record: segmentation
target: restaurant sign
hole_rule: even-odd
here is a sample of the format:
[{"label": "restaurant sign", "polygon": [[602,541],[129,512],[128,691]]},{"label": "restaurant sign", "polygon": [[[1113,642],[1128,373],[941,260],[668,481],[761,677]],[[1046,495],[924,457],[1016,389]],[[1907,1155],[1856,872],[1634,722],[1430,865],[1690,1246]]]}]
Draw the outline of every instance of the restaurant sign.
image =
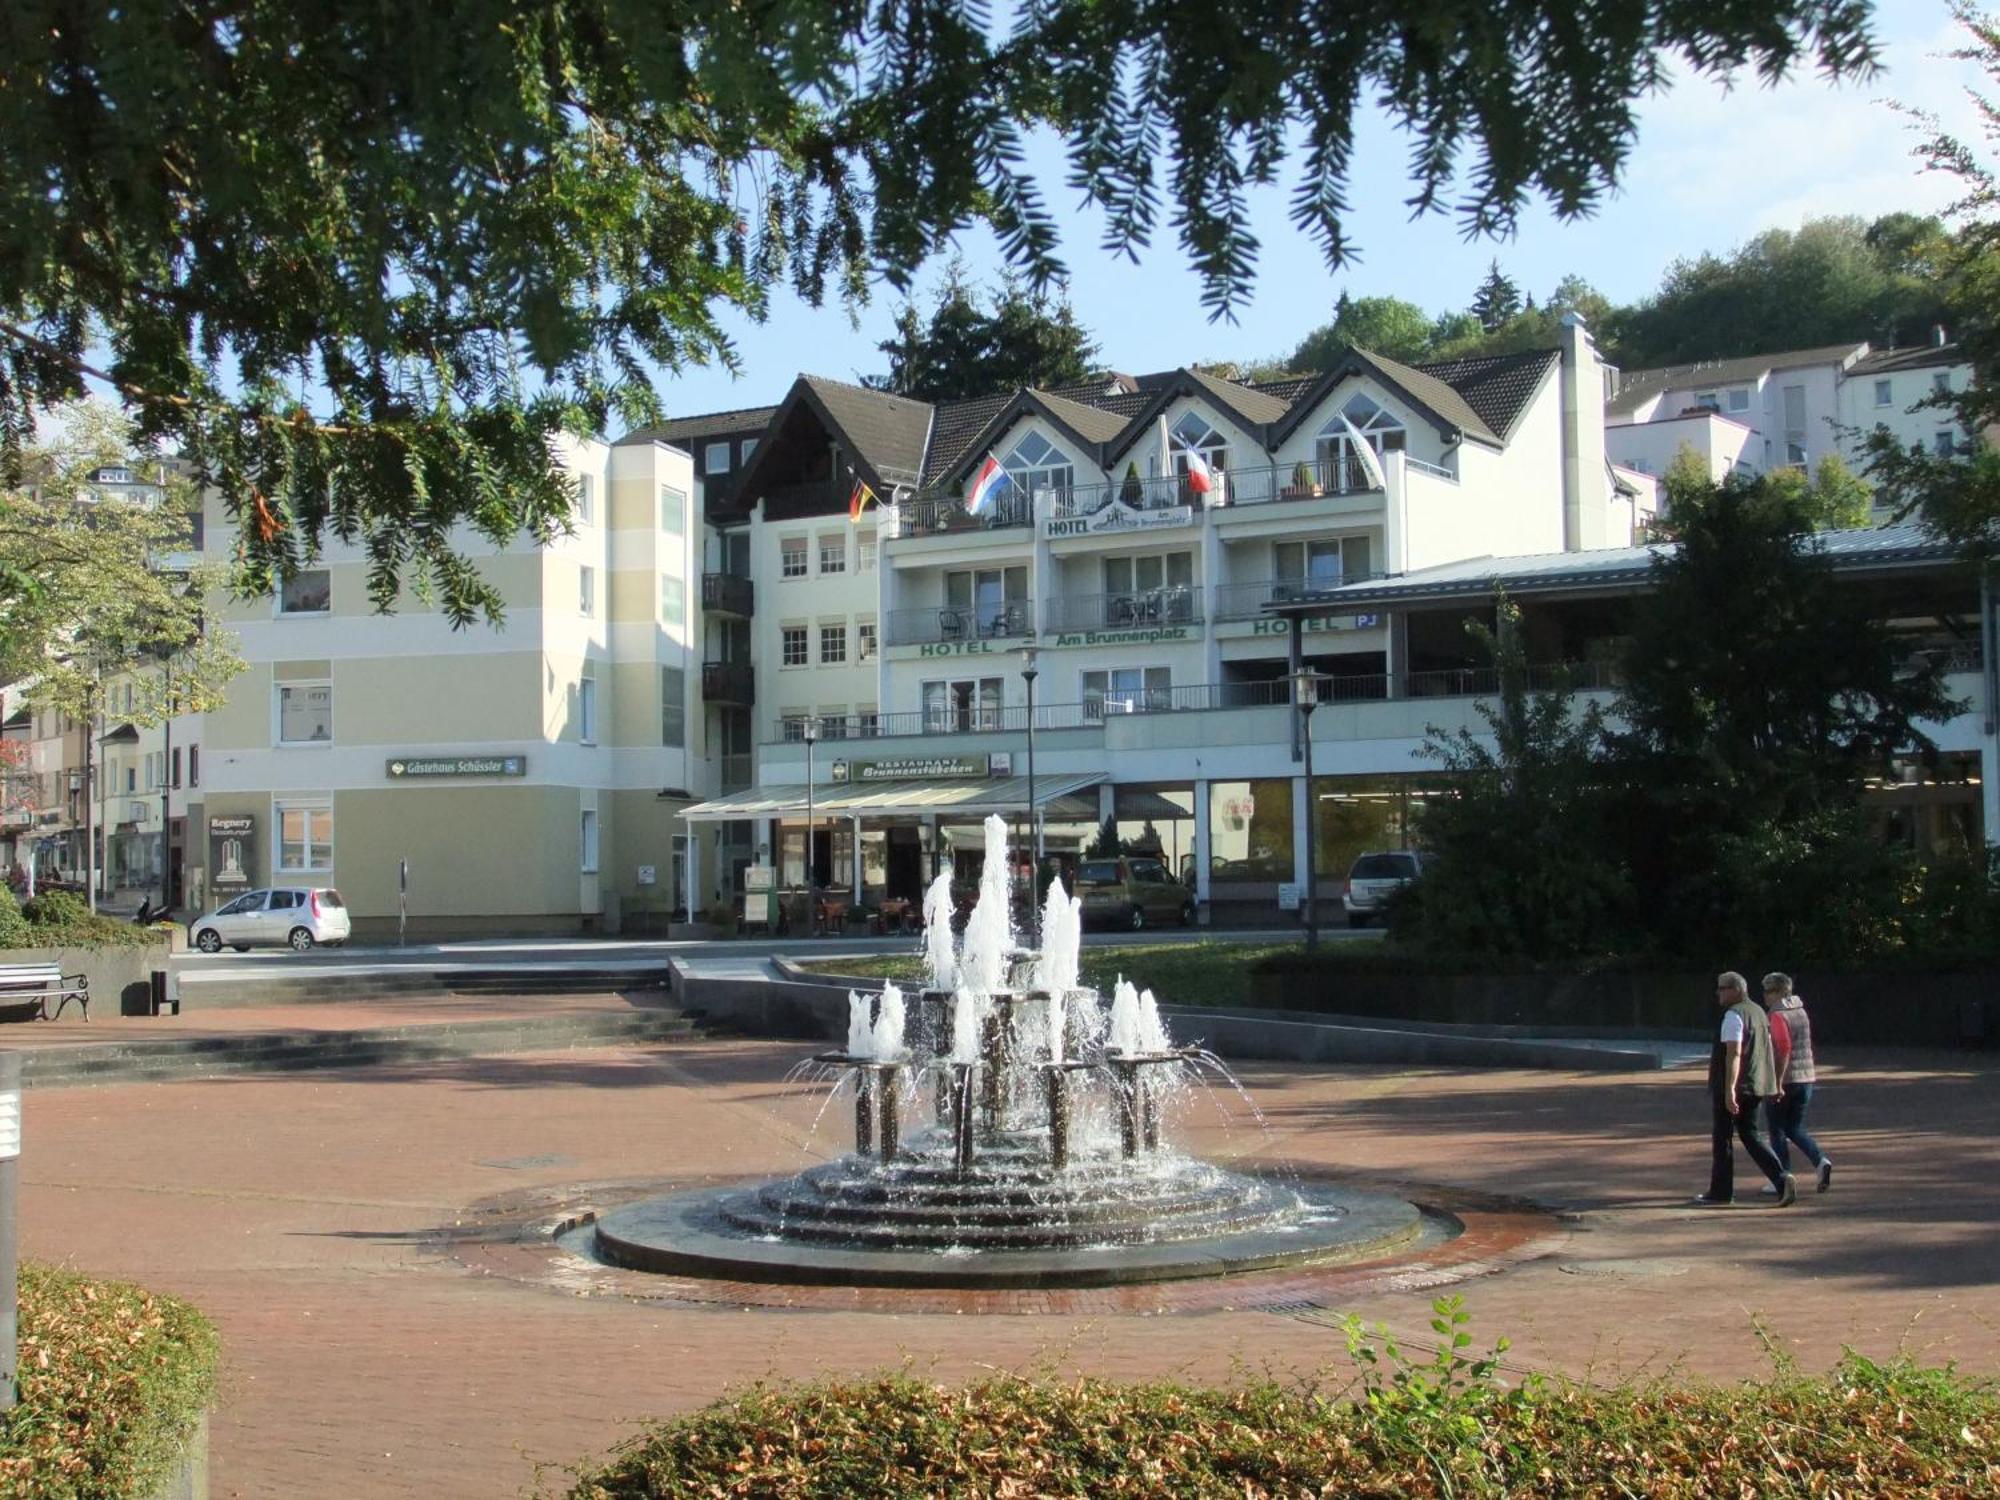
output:
[{"label": "restaurant sign", "polygon": [[526,775],[526,757],[519,755],[503,756],[435,757],[403,757],[389,760],[386,764],[387,775],[393,779],[471,777],[495,776],[506,777],[521,777]]},{"label": "restaurant sign", "polygon": [[213,888],[243,887],[249,884],[247,855],[256,819],[251,815],[211,816],[208,821],[210,848],[210,883]]},{"label": "restaurant sign", "polygon": [[906,780],[981,778],[1011,774],[1011,755],[1005,751],[996,754],[909,756],[862,760],[835,760],[829,777],[834,783],[867,784]]}]

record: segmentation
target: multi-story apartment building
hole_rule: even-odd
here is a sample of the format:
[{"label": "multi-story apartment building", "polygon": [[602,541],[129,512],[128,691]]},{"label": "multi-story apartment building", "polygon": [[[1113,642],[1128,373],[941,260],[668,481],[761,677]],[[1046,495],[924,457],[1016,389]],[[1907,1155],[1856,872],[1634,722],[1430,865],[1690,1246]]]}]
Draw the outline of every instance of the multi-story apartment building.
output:
[{"label": "multi-story apartment building", "polygon": [[1616,464],[1659,476],[1683,447],[1694,450],[1717,480],[1732,472],[1753,475],[1788,466],[1811,466],[1833,454],[1859,469],[1867,439],[1877,426],[1887,427],[1899,442],[1941,452],[1956,452],[1967,439],[1945,412],[1921,404],[1930,396],[1966,389],[1972,366],[1939,328],[1931,344],[1878,350],[1862,341],[1777,353],[1614,374],[1606,405],[1606,446]]}]

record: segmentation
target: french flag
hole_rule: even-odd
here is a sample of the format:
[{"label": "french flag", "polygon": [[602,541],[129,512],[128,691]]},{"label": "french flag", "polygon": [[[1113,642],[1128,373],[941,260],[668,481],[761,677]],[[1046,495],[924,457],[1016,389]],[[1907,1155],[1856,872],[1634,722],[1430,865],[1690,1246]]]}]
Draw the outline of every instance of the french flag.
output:
[{"label": "french flag", "polygon": [[967,499],[966,508],[968,514],[977,515],[981,512],[995,493],[1012,482],[998,461],[989,453],[976,475]]},{"label": "french flag", "polygon": [[1184,447],[1183,451],[1189,488],[1196,494],[1206,496],[1214,490],[1214,478],[1209,465],[1198,451]]}]

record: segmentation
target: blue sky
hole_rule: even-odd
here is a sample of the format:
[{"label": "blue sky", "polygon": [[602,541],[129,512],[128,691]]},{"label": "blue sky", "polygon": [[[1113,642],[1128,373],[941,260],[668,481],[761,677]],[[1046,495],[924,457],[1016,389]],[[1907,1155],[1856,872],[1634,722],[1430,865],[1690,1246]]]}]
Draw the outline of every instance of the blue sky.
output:
[{"label": "blue sky", "polygon": [[[1288,354],[1304,331],[1326,320],[1338,292],[1403,296],[1433,311],[1465,305],[1491,258],[1538,299],[1573,270],[1618,302],[1649,293],[1675,257],[1726,250],[1759,231],[1830,212],[1874,216],[1900,208],[1935,212],[1953,197],[1948,181],[1919,175],[1909,152],[1916,137],[1888,100],[1918,102],[1971,134],[1963,89],[1981,82],[1974,66],[1941,56],[1959,37],[1939,0],[1879,0],[1877,22],[1886,67],[1874,82],[1835,88],[1810,75],[1768,89],[1748,81],[1732,92],[1689,79],[1642,105],[1640,133],[1619,191],[1592,219],[1566,225],[1538,206],[1526,213],[1515,239],[1466,243],[1447,215],[1408,220],[1404,138],[1381,117],[1363,123],[1350,224],[1362,258],[1336,276],[1285,218],[1288,180],[1253,200],[1254,225],[1263,244],[1255,295],[1232,324],[1209,324],[1196,278],[1166,231],[1135,266],[1100,250],[1101,225],[1093,214],[1071,211],[1056,154],[1049,152],[1051,200],[1063,212],[1063,248],[1079,318],[1099,337],[1105,364],[1137,373],[1192,361]],[[774,296],[768,322],[732,321],[744,373],[701,368],[662,378],[659,395],[671,415],[774,402],[801,370],[844,380],[885,367],[875,347],[886,336],[896,299],[883,287],[855,326],[844,308],[811,309],[786,293]],[[975,276],[990,279],[1001,263],[989,235],[967,235],[961,249]]]}]

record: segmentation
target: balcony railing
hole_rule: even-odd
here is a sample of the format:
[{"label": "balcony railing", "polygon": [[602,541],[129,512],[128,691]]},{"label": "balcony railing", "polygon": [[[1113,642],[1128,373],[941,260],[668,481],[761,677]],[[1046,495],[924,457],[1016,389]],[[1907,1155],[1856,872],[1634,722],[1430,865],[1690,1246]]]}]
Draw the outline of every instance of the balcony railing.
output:
[{"label": "balcony railing", "polygon": [[1065,595],[1052,598],[1050,627],[1057,630],[1118,629],[1196,623],[1203,618],[1200,590],[1192,586],[1172,586],[1146,590],[1096,595]]},{"label": "balcony railing", "polygon": [[1261,618],[1266,604],[1299,601],[1342,586],[1383,577],[1381,573],[1370,572],[1341,575],[1259,580],[1217,585],[1215,592],[1213,618],[1219,621]]},{"label": "balcony railing", "polygon": [[1056,496],[1051,511],[1053,519],[1070,519],[1092,515],[1117,500],[1131,510],[1150,511],[1202,505],[1204,497],[1196,494],[1186,476],[1176,474],[1163,476],[1129,476],[1121,481],[1077,486],[1064,490]]},{"label": "balcony railing", "polygon": [[978,515],[967,514],[961,496],[941,493],[921,495],[903,502],[898,509],[898,535],[908,537],[1026,527],[1033,525],[1034,506],[1029,495],[1010,485],[993,498]]},{"label": "balcony railing", "polygon": [[702,691],[704,701],[749,706],[755,703],[755,675],[753,665],[747,662],[704,662],[702,666]]},{"label": "balcony railing", "polygon": [[754,614],[754,583],[750,578],[728,572],[705,572],[702,576],[702,605],[704,609],[748,617]]},{"label": "balcony railing", "polygon": [[891,646],[1030,636],[1034,629],[1034,608],[1032,600],[1011,600],[1000,603],[903,608],[888,612],[886,643]]}]

